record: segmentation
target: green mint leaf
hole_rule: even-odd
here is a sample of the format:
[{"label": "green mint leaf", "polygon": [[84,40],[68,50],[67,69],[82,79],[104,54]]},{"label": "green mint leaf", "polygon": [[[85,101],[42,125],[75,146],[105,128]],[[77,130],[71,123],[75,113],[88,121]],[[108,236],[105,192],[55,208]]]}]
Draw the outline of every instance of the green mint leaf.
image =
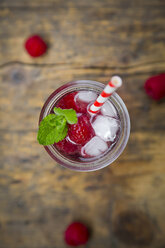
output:
[{"label": "green mint leaf", "polygon": [[38,129],[38,134],[37,138],[39,143],[43,145],[46,145],[46,138],[48,135],[54,128],[51,124],[50,126],[50,123],[53,123],[53,119],[55,122],[55,115],[53,114],[51,114],[47,116],[40,122],[39,131]]},{"label": "green mint leaf", "polygon": [[68,130],[68,126],[67,125],[60,131],[59,129],[55,138],[55,143],[56,143],[62,140],[67,136]]},{"label": "green mint leaf", "polygon": [[39,129],[37,138],[39,143],[45,146],[53,144],[58,142],[62,140],[66,137],[68,130],[68,128],[66,120],[64,116],[60,116],[52,114],[50,114],[44,118],[40,123]]},{"label": "green mint leaf", "polygon": [[73,124],[77,123],[78,119],[77,118],[76,111],[72,109],[66,109],[56,108],[55,106],[54,111],[54,113],[58,115],[59,116],[63,116],[67,119],[66,120],[69,124]]},{"label": "green mint leaf", "polygon": [[57,127],[50,132],[47,136],[46,139],[46,143],[47,145],[50,144],[48,145],[52,144],[57,143],[65,138],[67,134],[68,130],[68,126],[67,125],[63,128]]}]

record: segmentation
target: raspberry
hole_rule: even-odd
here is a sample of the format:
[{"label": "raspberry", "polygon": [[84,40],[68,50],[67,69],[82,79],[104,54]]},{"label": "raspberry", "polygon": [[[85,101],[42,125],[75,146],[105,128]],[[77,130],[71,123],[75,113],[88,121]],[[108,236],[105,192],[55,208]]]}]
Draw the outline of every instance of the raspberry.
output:
[{"label": "raspberry", "polygon": [[70,139],[77,144],[82,145],[83,145],[89,141],[94,135],[94,131],[90,123],[90,121],[87,115],[86,116],[85,114],[78,117],[78,122],[76,124],[70,125],[69,126],[68,134]]},{"label": "raspberry", "polygon": [[67,244],[72,246],[76,246],[86,244],[89,238],[89,233],[87,227],[83,224],[79,222],[74,222],[68,226],[64,234],[64,237]]},{"label": "raspberry", "polygon": [[87,108],[89,104],[90,103],[85,102],[78,100],[80,101],[77,101],[76,105],[76,109],[77,113],[82,113],[87,114],[88,112],[87,113]]},{"label": "raspberry", "polygon": [[155,100],[159,100],[164,97],[165,97],[165,73],[163,74],[157,75],[149,78],[145,83],[144,87],[146,92],[149,96]]},{"label": "raspberry", "polygon": [[57,149],[67,155],[73,155],[78,153],[78,149],[77,145],[74,144],[70,142],[65,138],[65,139],[53,145],[57,148]]},{"label": "raspberry", "polygon": [[64,109],[71,109],[71,108],[75,110],[77,110],[76,104],[75,103],[74,98],[77,93],[78,92],[72,92],[74,93],[70,93],[65,96],[64,97],[60,99],[56,106],[57,107]]},{"label": "raspberry", "polygon": [[78,113],[87,113],[87,109],[88,103],[82,101],[78,101],[76,104],[75,99],[75,97],[77,93],[78,92],[72,92],[74,93],[70,93],[65,96],[59,100],[59,101],[56,105],[56,107],[59,107],[63,109],[68,109],[72,108],[73,109]]},{"label": "raspberry", "polygon": [[28,53],[33,57],[38,57],[42,55],[46,52],[47,48],[47,45],[46,44],[40,36],[36,35],[35,35],[33,36],[32,36],[27,39],[25,43],[25,47]]}]

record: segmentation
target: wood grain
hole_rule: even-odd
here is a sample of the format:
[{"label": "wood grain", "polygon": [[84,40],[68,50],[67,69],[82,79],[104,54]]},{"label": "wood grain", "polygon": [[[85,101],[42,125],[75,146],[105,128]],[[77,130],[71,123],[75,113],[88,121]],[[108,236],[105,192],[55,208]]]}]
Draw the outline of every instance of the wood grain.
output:
[{"label": "wood grain", "polygon": [[[7,0],[0,3],[0,139],[0,248],[64,248],[63,233],[67,225],[74,220],[79,220],[85,222],[91,231],[91,238],[86,247],[91,248],[117,248],[140,247],[161,248],[165,247],[165,168],[164,164],[165,158],[165,134],[164,130],[165,122],[165,101],[154,102],[146,96],[143,87],[145,81],[148,77],[165,71],[165,61],[164,2],[155,0],[139,2],[117,1],[73,1],[33,1],[20,0],[13,1]],[[48,96],[63,83],[77,79],[86,79],[95,80],[106,83],[110,76],[116,73],[121,75],[124,81],[123,87],[119,90],[119,94],[127,105],[131,119],[131,134],[127,147],[119,159],[110,166],[102,170],[90,173],[80,173],[67,170],[56,164],[36,141],[38,119],[41,107]],[[50,44],[49,53],[38,59],[31,59],[23,49],[23,43],[26,37],[33,32],[41,33]]]},{"label": "wood grain", "polygon": [[0,10],[1,22],[0,36],[1,40],[0,61],[3,61],[3,64],[12,61],[18,61],[30,63],[35,63],[26,53],[23,46],[26,38],[33,33],[39,33],[47,40],[51,48],[46,56],[35,60],[36,63],[65,63],[69,64],[74,63],[82,65],[91,65],[112,66],[117,69],[123,65],[136,65],[140,63],[157,62],[164,61],[165,54],[164,53],[165,29],[164,25],[165,21],[165,17],[164,13],[165,5],[163,1],[154,0],[141,2],[135,1],[130,7],[130,1],[106,1],[102,3],[99,0],[90,2],[86,1],[82,4],[77,1],[72,1],[67,3],[64,1],[14,1],[2,1]]}]

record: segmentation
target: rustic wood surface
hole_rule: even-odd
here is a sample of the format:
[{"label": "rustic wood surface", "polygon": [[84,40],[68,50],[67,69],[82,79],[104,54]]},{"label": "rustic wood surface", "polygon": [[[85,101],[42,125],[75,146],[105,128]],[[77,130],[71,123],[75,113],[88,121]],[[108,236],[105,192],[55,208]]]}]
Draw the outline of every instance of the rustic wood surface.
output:
[{"label": "rustic wood surface", "polygon": [[[80,220],[87,224],[91,231],[91,237],[85,248],[136,248],[140,247],[161,248],[165,247],[165,111],[165,101],[155,102],[148,98],[144,91],[143,86],[146,79],[151,76],[165,71],[165,1],[159,0],[134,1],[122,0],[86,0],[82,1],[48,0],[0,0],[0,7],[0,248],[62,248],[67,247],[63,239],[63,233],[67,225],[74,220]],[[61,167],[54,162],[36,141],[36,136],[39,113],[44,102],[51,92],[64,83],[76,79],[90,79],[106,83],[111,74],[120,74],[124,80],[124,85],[118,92],[127,105],[130,114],[132,127],[129,141],[127,147],[119,159],[110,166],[99,171],[87,173],[74,172]],[[35,59],[31,58],[25,51],[23,45],[26,38],[33,33],[41,34],[49,44],[49,50],[45,56]]]}]

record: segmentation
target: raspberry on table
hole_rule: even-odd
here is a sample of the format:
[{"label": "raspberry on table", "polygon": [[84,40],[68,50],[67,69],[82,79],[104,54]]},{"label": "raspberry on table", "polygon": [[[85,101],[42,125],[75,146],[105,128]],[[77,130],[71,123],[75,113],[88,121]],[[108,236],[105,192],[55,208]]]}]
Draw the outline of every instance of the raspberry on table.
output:
[{"label": "raspberry on table", "polygon": [[77,144],[82,145],[83,145],[89,141],[94,135],[94,131],[90,123],[89,117],[86,115],[84,114],[78,117],[78,122],[76,124],[70,125],[69,124],[68,134],[69,138],[74,142]]},{"label": "raspberry on table", "polygon": [[30,55],[33,57],[38,57],[42,55],[46,52],[47,48],[47,44],[45,42],[41,37],[37,35],[34,35],[30,37],[26,40],[25,44],[25,48],[29,54]]},{"label": "raspberry on table", "polygon": [[145,83],[144,87],[146,92],[151,98],[155,100],[159,100],[163,98],[164,96],[165,98],[165,73],[161,73],[163,74],[158,75],[148,78],[146,82]]},{"label": "raspberry on table", "polygon": [[89,238],[89,233],[87,227],[82,223],[78,222],[74,222],[70,224],[65,231],[64,236],[64,238],[67,244],[73,246],[77,246],[81,245],[86,244]]}]

